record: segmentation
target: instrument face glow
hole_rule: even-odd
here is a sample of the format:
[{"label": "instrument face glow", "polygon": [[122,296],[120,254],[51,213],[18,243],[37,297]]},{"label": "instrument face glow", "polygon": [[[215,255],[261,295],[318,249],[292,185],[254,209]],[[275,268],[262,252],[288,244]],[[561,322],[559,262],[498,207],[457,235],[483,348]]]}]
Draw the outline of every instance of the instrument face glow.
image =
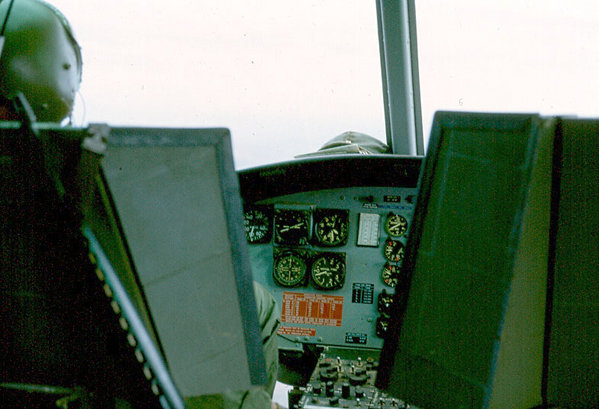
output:
[{"label": "instrument face glow", "polygon": [[397,262],[402,260],[405,254],[405,247],[403,243],[399,241],[390,238],[385,241],[383,252],[385,258],[389,261],[393,262]]},{"label": "instrument face glow", "polygon": [[345,280],[346,265],[344,255],[339,253],[321,253],[313,262],[311,268],[311,277],[315,286],[321,289],[329,290],[336,289],[343,287]]},{"label": "instrument face glow", "polygon": [[406,218],[400,215],[396,214],[390,213],[387,218],[385,222],[385,230],[390,236],[394,237],[398,237],[403,236],[407,232],[408,226],[408,222]]},{"label": "instrument face glow", "polygon": [[314,212],[315,224],[314,231],[317,244],[330,247],[342,245],[347,242],[349,231],[349,215],[347,211],[339,210],[323,210]]},{"label": "instrument face glow", "polygon": [[296,286],[304,282],[307,270],[307,265],[302,256],[298,253],[294,251],[284,251],[275,259],[273,271],[273,277],[276,283],[285,287],[291,287]]},{"label": "instrument face glow", "polygon": [[394,287],[397,285],[399,278],[399,270],[400,270],[399,266],[394,264],[386,263],[382,271],[382,280],[386,285],[390,287]]},{"label": "instrument face glow", "polygon": [[310,213],[307,211],[299,210],[275,209],[275,216],[274,226],[275,238],[275,243],[289,245],[306,245],[308,241],[308,237],[310,229]]},{"label": "instrument face glow", "polygon": [[272,235],[271,212],[267,207],[251,207],[244,210],[244,220],[243,220],[246,237],[248,243],[269,243]]}]

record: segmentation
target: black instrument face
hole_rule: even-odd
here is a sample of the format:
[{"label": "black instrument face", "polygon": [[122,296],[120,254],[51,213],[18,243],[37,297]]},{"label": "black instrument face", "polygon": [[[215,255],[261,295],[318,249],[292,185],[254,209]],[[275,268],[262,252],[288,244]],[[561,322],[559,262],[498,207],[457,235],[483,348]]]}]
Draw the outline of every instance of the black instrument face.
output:
[{"label": "black instrument face", "polygon": [[386,263],[383,268],[382,273],[382,280],[386,285],[390,287],[394,287],[397,285],[399,277],[399,270],[400,270],[399,266],[394,264]]},{"label": "black instrument face", "polygon": [[390,238],[385,241],[383,252],[385,258],[389,261],[393,262],[397,262],[402,260],[405,254],[405,247],[403,243],[399,241]]},{"label": "black instrument face", "polygon": [[387,218],[385,222],[385,230],[390,236],[394,237],[398,237],[402,236],[407,232],[408,226],[408,222],[406,218],[398,214],[390,213]]},{"label": "black instrument face", "polygon": [[347,241],[349,233],[349,212],[345,210],[333,210],[317,209],[314,213],[314,233],[316,241],[316,244],[327,247],[339,246],[345,244]]},{"label": "black instrument face", "polygon": [[261,243],[269,243],[272,235],[272,224],[271,220],[272,213],[272,209],[267,206],[257,206],[244,209],[244,227],[247,241],[252,244]]},{"label": "black instrument face", "polygon": [[314,285],[318,288],[325,290],[330,290],[342,288],[345,281],[346,269],[345,257],[344,254],[338,253],[322,253],[314,259],[311,268],[311,275]]},{"label": "black instrument face", "polygon": [[276,283],[285,287],[293,287],[303,283],[307,272],[307,265],[302,255],[294,251],[283,251],[275,260],[273,270],[273,277]]},{"label": "black instrument face", "polygon": [[310,214],[308,211],[283,209],[276,209],[274,221],[275,242],[278,244],[291,245],[305,245],[308,243],[308,239],[310,228]]}]

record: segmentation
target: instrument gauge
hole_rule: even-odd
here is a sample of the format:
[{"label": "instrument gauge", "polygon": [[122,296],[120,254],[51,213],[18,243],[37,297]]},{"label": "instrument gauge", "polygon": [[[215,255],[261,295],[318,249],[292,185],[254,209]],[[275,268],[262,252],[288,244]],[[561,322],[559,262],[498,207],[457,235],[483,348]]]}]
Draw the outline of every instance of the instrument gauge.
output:
[{"label": "instrument gauge", "polygon": [[308,237],[310,229],[310,212],[302,210],[279,209],[275,209],[274,223],[275,243],[287,245],[306,245],[308,241]]},{"label": "instrument gauge", "polygon": [[393,262],[397,262],[402,260],[405,254],[405,247],[403,243],[399,241],[388,238],[385,242],[383,252],[385,258],[389,261]]},{"label": "instrument gauge", "polygon": [[314,284],[317,288],[325,290],[332,290],[342,288],[345,282],[346,268],[345,255],[341,253],[320,253],[313,261],[311,267],[311,277]]},{"label": "instrument gauge", "polygon": [[249,207],[244,208],[244,217],[243,221],[247,242],[253,244],[270,242],[272,234],[272,209],[267,206],[255,206]]},{"label": "instrument gauge", "polygon": [[285,287],[293,287],[302,284],[305,279],[307,271],[307,264],[300,253],[293,251],[282,251],[275,259],[273,269],[273,277],[276,283]]},{"label": "instrument gauge", "polygon": [[399,273],[400,269],[398,265],[390,264],[391,263],[386,263],[383,268],[382,273],[382,280],[384,284],[390,287],[394,287],[397,285],[399,278]]},{"label": "instrument gauge", "polygon": [[316,244],[327,247],[339,246],[345,244],[347,241],[349,233],[349,212],[345,210],[318,209],[314,213],[314,236],[316,240]]},{"label": "instrument gauge", "polygon": [[398,237],[402,236],[407,232],[408,226],[408,222],[406,218],[398,214],[390,213],[387,217],[385,224],[385,229],[388,234],[393,237]]}]

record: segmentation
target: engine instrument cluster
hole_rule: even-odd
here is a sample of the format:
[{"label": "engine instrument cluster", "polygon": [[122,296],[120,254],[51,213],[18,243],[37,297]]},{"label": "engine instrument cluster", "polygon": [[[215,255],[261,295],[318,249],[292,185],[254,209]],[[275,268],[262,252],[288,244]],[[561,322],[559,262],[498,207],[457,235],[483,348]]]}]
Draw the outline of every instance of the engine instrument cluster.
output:
[{"label": "engine instrument cluster", "polygon": [[382,348],[388,318],[388,308],[394,288],[401,279],[401,266],[405,253],[416,197],[421,158],[386,155],[344,155],[310,160],[299,160],[239,172],[240,188],[244,205],[244,224],[254,278],[275,296],[281,309],[279,349],[299,350],[303,344],[309,344],[355,348]]}]

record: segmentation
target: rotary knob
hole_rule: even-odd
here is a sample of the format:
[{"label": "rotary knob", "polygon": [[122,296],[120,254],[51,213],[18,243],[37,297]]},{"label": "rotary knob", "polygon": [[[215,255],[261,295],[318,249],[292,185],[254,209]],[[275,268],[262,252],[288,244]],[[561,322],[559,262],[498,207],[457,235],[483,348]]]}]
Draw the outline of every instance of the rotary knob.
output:
[{"label": "rotary knob", "polygon": [[349,375],[349,380],[350,384],[355,386],[364,384],[367,382],[368,378],[366,371],[364,368],[356,368],[354,374]]},{"label": "rotary knob", "polygon": [[336,381],[338,378],[338,373],[336,369],[337,368],[331,367],[332,368],[324,369],[320,369],[319,374],[321,381],[325,382],[332,381]]}]

